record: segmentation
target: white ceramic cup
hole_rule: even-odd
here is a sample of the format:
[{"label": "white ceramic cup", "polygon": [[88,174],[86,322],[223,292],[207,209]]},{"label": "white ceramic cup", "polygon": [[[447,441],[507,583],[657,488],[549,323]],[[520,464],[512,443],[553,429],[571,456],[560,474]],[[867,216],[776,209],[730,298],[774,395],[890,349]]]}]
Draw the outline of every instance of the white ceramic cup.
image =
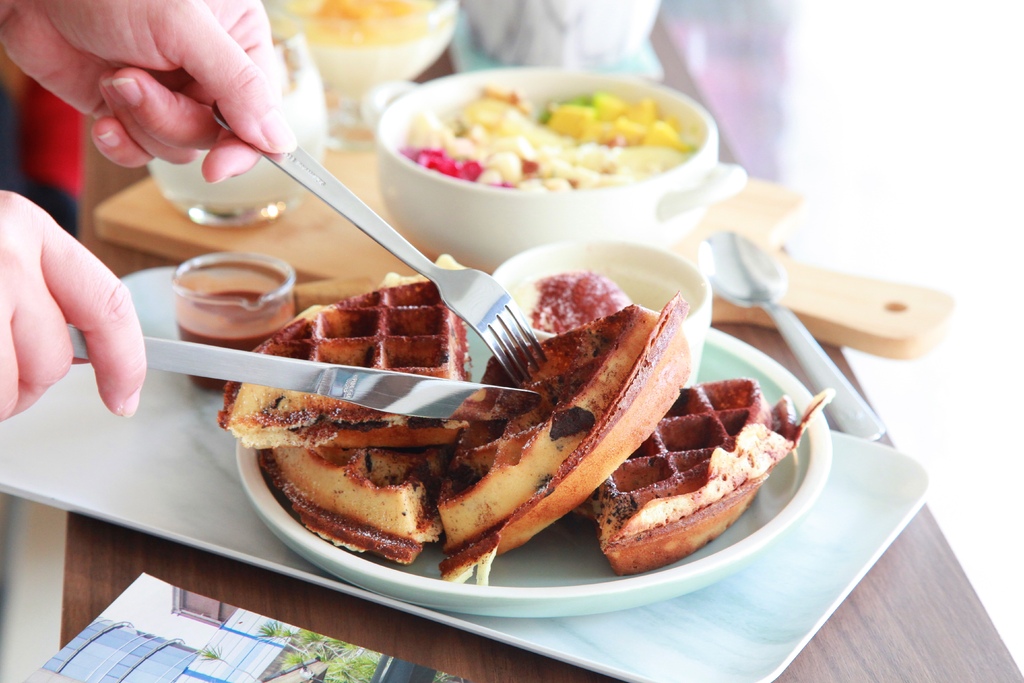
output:
[{"label": "white ceramic cup", "polygon": [[[447,252],[467,266],[490,271],[515,254],[535,246],[565,240],[620,239],[662,246],[673,246],[701,220],[708,205],[737,194],[746,184],[746,172],[738,165],[720,162],[718,125],[704,107],[680,92],[639,78],[548,68],[509,68],[460,73],[412,87],[391,88],[383,86],[363,103],[367,107],[381,109],[376,133],[380,188],[390,219],[408,239],[433,257]],[[664,116],[673,116],[701,142],[691,157],[682,164],[643,180],[620,186],[557,192],[527,192],[455,179],[419,166],[403,153],[415,115],[432,111],[443,119],[480,97],[485,87],[493,85],[516,90],[541,112],[547,103],[597,91],[611,92],[631,102],[652,98]]]},{"label": "white ceramic cup", "polygon": [[677,291],[690,306],[683,327],[690,348],[692,369],[688,384],[694,384],[712,317],[712,293],[709,281],[692,262],[678,254],[663,248],[623,241],[571,241],[544,245],[527,250],[505,261],[492,274],[520,303],[517,291],[543,277],[578,270],[587,270],[606,276],[616,283],[634,303],[659,312]]}]

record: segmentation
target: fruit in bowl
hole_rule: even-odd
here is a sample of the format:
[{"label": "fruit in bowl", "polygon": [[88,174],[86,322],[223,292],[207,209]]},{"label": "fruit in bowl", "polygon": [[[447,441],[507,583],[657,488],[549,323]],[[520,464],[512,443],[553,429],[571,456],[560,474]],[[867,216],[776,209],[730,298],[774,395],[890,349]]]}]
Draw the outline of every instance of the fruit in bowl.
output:
[{"label": "fruit in bowl", "polygon": [[501,187],[533,191],[557,191],[582,190],[627,184],[668,170],[685,162],[699,146],[699,131],[684,128],[675,117],[663,118],[656,103],[650,97],[631,103],[611,93],[600,91],[549,104],[539,113],[519,93],[492,86],[485,87],[480,97],[444,120],[433,112],[421,112],[415,117],[404,153],[419,165],[456,178]]},{"label": "fruit in bowl", "polygon": [[[709,113],[692,99],[667,87],[638,78],[547,68],[507,68],[457,74],[418,85],[406,84],[404,91],[385,105],[372,104],[385,98],[371,97],[369,106],[378,106],[377,149],[382,196],[392,222],[417,246],[431,254],[450,253],[469,266],[491,271],[510,256],[537,245],[573,239],[619,239],[665,246],[675,244],[696,225],[709,205],[738,193],[747,181],[743,168],[718,160],[718,127]],[[509,113],[509,106],[525,111],[516,124],[543,140],[513,135],[509,144],[521,146],[525,138],[537,152],[545,146],[600,154],[649,156],[661,158],[662,167],[649,172],[623,172],[618,180],[591,184],[567,182],[561,188],[574,191],[511,191],[513,177],[487,180],[488,164],[508,163],[517,152],[506,149],[478,158],[463,152],[464,142],[445,148],[443,129],[473,105],[482,117],[488,108]],[[608,112],[617,107],[637,107],[636,117],[652,117],[642,129],[627,116]],[[505,107],[479,103],[487,91],[504,93]],[[628,133],[640,134],[640,145],[628,145]],[[517,159],[522,173],[525,156]],[[573,101],[582,94],[588,101]],[[436,142],[429,127],[435,125]]]}]

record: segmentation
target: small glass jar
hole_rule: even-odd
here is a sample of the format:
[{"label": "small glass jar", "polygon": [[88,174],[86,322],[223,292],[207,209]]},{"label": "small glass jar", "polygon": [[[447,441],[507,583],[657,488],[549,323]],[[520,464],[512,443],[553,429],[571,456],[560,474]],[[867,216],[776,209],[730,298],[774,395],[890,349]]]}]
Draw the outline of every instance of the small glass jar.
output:
[{"label": "small glass jar", "polygon": [[[179,265],[172,280],[176,320],[181,340],[250,351],[275,333],[295,316],[295,308],[293,292],[296,279],[295,268],[280,259],[260,254],[236,252],[218,252],[195,257]],[[213,389],[223,389],[224,381],[207,378],[192,377],[197,386]]]}]

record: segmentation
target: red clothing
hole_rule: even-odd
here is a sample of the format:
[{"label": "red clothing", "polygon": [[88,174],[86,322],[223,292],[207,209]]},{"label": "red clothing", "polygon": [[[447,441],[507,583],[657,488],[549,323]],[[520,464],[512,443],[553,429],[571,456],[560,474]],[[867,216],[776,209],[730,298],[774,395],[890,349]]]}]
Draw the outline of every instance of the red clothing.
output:
[{"label": "red clothing", "polygon": [[41,185],[58,188],[74,198],[79,196],[82,183],[82,114],[30,79],[26,85],[20,114],[21,134],[20,147],[23,172],[27,178]]}]

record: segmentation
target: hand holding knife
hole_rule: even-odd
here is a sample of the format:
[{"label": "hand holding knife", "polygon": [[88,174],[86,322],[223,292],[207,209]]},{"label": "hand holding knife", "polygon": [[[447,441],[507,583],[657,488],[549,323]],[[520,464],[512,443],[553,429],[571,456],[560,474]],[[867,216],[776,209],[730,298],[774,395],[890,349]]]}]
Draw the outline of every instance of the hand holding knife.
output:
[{"label": "hand holding knife", "polygon": [[[504,419],[529,411],[539,403],[540,395],[532,391],[376,369],[341,365],[289,358],[174,340],[145,337],[148,368],[323,395],[385,412],[428,418],[458,420],[483,420]],[[83,333],[73,326],[68,325],[76,359],[89,359]]]}]

